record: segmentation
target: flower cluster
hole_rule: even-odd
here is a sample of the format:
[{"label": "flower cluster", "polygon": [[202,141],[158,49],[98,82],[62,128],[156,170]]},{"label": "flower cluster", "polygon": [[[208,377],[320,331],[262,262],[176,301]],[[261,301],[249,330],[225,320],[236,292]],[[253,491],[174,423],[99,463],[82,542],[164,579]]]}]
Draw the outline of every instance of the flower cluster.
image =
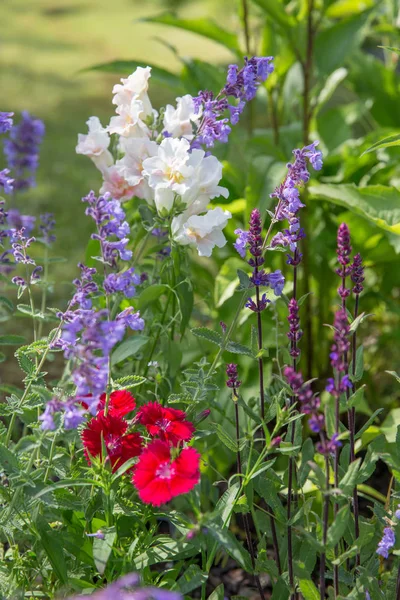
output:
[{"label": "flower cluster", "polygon": [[[182,411],[166,407],[156,402],[151,402],[139,408],[130,425],[124,417],[136,409],[136,401],[128,391],[117,391],[110,395],[108,406],[105,394],[101,398],[97,415],[89,421],[81,435],[87,461],[90,465],[93,458],[98,457],[115,471],[130,459],[140,456],[137,464],[130,469],[133,473],[132,480],[143,502],[159,506],[176,496],[190,491],[199,481],[199,454],[192,448],[182,448],[182,443],[190,441],[195,429],[192,423],[186,420],[186,414]],[[152,440],[145,446],[144,437],[136,430],[138,425],[142,425]],[[103,457],[103,447],[108,455]]]},{"label": "flower cluster", "polygon": [[[82,600],[89,600],[89,598],[93,600],[182,600],[181,594],[154,587],[139,587],[140,582],[140,578],[136,573],[131,573],[108,585],[105,589],[97,591],[89,596],[78,596]],[[67,600],[78,600],[78,597],[74,597]],[[92,534],[92,537],[99,537],[98,534]]]},{"label": "flower cluster", "polygon": [[353,290],[352,290],[354,294],[359,295],[363,291],[364,273],[364,269],[361,255],[358,252],[354,257],[353,262],[351,268],[351,278],[354,284]]},{"label": "flower cluster", "polygon": [[350,275],[352,271],[352,267],[350,264],[350,257],[352,250],[350,240],[350,234],[348,226],[344,222],[338,227],[337,240],[337,255],[340,266],[335,272],[342,278],[342,283],[338,290],[338,294],[343,300],[349,296],[352,291],[345,286],[345,278]]},{"label": "flower cluster", "polygon": [[[36,266],[36,262],[32,257],[28,255],[27,250],[36,240],[33,236],[29,238],[25,237],[25,228],[23,227],[18,230],[11,230],[10,234],[11,248],[11,252],[16,263],[20,263],[26,265],[31,265],[34,267],[30,275],[29,280],[30,285],[36,284],[40,279],[40,274],[42,270],[42,266]],[[19,276],[12,277],[12,282],[20,287],[20,294],[24,290],[28,283],[23,277]]]},{"label": "flower cluster", "polygon": [[378,545],[376,553],[385,558],[388,558],[389,552],[391,548],[395,545],[395,533],[391,527],[386,527],[383,532],[383,536]]},{"label": "flower cluster", "polygon": [[226,369],[226,373],[228,377],[226,384],[229,388],[236,389],[240,387],[241,383],[241,382],[238,378],[238,369],[237,364],[231,363],[229,364],[228,364]]},{"label": "flower cluster", "polygon": [[[6,194],[10,194],[13,190],[14,179],[10,177],[10,169],[4,169],[0,171],[0,186]],[[0,134],[6,133],[12,128],[13,124],[13,120],[12,118],[14,114],[13,112],[0,112]]]},{"label": "flower cluster", "polygon": [[281,246],[288,247],[295,256],[288,255],[287,263],[296,266],[301,260],[302,256],[297,250],[297,246],[300,239],[304,238],[304,232],[300,225],[299,210],[304,207],[300,199],[300,193],[298,188],[308,182],[310,176],[307,163],[308,161],[316,171],[322,169],[322,153],[316,149],[318,143],[317,141],[301,149],[295,149],[293,152],[295,158],[294,162],[287,165],[288,173],[284,180],[275,190],[271,195],[272,198],[277,198],[278,202],[275,212],[275,220],[279,221],[288,220],[289,228],[277,233],[271,241],[271,247]]},{"label": "flower cluster", "polygon": [[25,110],[22,114],[22,120],[10,129],[9,137],[4,141],[4,151],[9,168],[12,172],[14,179],[13,187],[18,190],[29,189],[35,185],[35,174],[38,167],[39,159],[39,148],[43,138],[45,130],[44,123],[39,119],[33,117]]},{"label": "flower cluster", "polygon": [[[245,67],[234,75],[232,65],[229,70],[227,85],[214,101],[212,92],[201,92],[197,98],[187,95],[178,98],[176,107],[169,105],[159,113],[152,107],[148,92],[151,68],[138,67],[134,73],[113,87],[113,103],[116,107],[116,115],[112,117],[108,126],[104,128],[97,117],[92,117],[87,121],[89,130],[87,135],[79,134],[76,152],[90,157],[102,174],[103,182],[100,193],[109,193],[113,199],[123,201],[136,197],[144,200],[157,211],[159,218],[173,217],[171,228],[172,236],[177,244],[195,246],[201,256],[210,256],[213,248],[225,246],[226,240],[222,232],[232,214],[219,208],[206,210],[210,201],[221,196],[228,198],[228,190],[219,185],[222,175],[222,164],[213,156],[205,153],[200,144],[212,145],[211,141],[215,139],[223,141],[227,135],[226,119],[221,117],[223,111],[230,112],[232,123],[237,122],[238,111],[242,110],[245,101],[253,98],[257,87],[264,80],[272,69],[271,58],[252,58],[246,61]],[[115,162],[110,150],[110,135],[118,136],[118,157]],[[239,105],[229,108],[226,96],[232,96],[239,99]]]},{"label": "flower cluster", "polygon": [[290,355],[294,358],[298,358],[300,354],[300,351],[297,347],[297,343],[301,338],[304,332],[300,329],[299,306],[295,298],[292,298],[289,302],[289,313],[288,317],[289,327],[289,331],[287,335],[290,341]]},{"label": "flower cluster", "polygon": [[14,112],[0,112],[0,135],[9,132],[13,125],[13,121],[12,117],[14,116]]},{"label": "flower cluster", "polygon": [[328,379],[326,390],[337,398],[348,388],[352,388],[352,384],[346,373],[348,369],[347,354],[350,348],[350,342],[349,338],[350,332],[347,315],[345,309],[341,308],[335,313],[334,326],[334,341],[331,350],[330,356],[332,368],[339,374],[345,373],[343,377],[332,378]]},{"label": "flower cluster", "polygon": [[48,246],[55,242],[56,238],[53,232],[55,225],[55,221],[53,213],[45,213],[40,216],[40,220],[39,229],[41,236],[40,240]]}]

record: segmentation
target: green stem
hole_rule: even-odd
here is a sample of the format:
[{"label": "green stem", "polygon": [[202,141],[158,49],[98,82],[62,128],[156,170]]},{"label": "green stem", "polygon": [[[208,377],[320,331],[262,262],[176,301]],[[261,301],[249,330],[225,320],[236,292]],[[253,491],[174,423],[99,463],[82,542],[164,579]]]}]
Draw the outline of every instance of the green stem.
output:
[{"label": "green stem", "polygon": [[171,290],[168,295],[167,299],[161,319],[159,323],[159,327],[156,335],[151,349],[148,357],[147,362],[143,376],[146,377],[149,369],[149,364],[151,361],[157,345],[161,332],[162,326],[165,321],[168,309],[172,294],[174,295]]},{"label": "green stem", "polygon": [[41,338],[44,320],[44,316],[46,308],[47,295],[48,279],[48,248],[49,247],[45,246],[44,255],[44,266],[43,289],[42,294],[41,311],[43,318],[39,321],[38,334],[38,338]]}]

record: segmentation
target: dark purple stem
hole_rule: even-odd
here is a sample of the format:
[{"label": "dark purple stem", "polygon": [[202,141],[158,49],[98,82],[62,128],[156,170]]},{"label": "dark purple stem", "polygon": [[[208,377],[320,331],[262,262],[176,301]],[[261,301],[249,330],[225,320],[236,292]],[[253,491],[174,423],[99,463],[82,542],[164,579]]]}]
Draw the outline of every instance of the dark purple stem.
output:
[{"label": "dark purple stem", "polygon": [[[322,540],[325,547],[327,540],[328,525],[329,517],[329,458],[326,454],[325,457],[326,483],[326,488],[323,506],[323,538]],[[325,591],[326,587],[325,576],[326,556],[325,549],[320,558],[320,600],[325,600]]]},{"label": "dark purple stem", "polygon": [[[349,409],[349,415],[350,421],[349,425],[350,431],[350,458],[352,462],[355,460],[355,417],[356,419],[355,406]],[[359,510],[357,489],[356,486],[353,490],[353,506],[355,526],[355,537],[356,539],[360,536],[359,523]],[[352,375],[355,376],[356,368],[357,337],[357,333],[355,329],[352,338]],[[359,294],[356,294],[355,299],[354,319],[357,319],[359,308]],[[360,554],[356,553],[356,565],[360,566]]]}]

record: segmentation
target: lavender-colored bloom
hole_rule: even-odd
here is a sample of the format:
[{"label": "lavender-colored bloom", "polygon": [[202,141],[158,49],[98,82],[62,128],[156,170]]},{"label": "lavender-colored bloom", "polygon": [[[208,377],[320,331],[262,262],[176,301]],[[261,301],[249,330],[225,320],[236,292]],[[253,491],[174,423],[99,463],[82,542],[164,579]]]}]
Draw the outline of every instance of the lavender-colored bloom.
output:
[{"label": "lavender-colored bloom", "polygon": [[398,509],[395,512],[395,517],[400,520],[400,505],[398,505]]},{"label": "lavender-colored bloom", "polygon": [[79,262],[78,266],[81,270],[81,279],[76,279],[72,282],[76,287],[76,291],[71,301],[71,307],[78,304],[80,308],[86,310],[92,308],[92,301],[90,296],[98,292],[98,286],[93,280],[93,275],[96,274],[96,269],[87,267]]},{"label": "lavender-colored bloom", "polygon": [[263,241],[261,233],[262,233],[262,224],[260,211],[258,209],[254,209],[251,213],[249,224],[248,240],[249,250],[253,258],[249,260],[249,264],[254,267],[259,267],[264,263],[264,259],[262,256],[262,251]]},{"label": "lavender-colored bloom", "polygon": [[379,543],[377,548],[376,553],[382,556],[387,559],[389,554],[390,549],[395,545],[395,533],[390,527],[386,527],[383,531],[383,536]]},{"label": "lavender-colored bloom", "polygon": [[34,237],[26,238],[24,234],[25,232],[23,227],[19,230],[13,231],[11,235],[12,247],[12,251],[15,261],[18,263],[36,265],[35,261],[27,254],[26,250],[32,243],[36,241]]},{"label": "lavender-colored bloom", "polygon": [[238,379],[238,368],[237,364],[233,363],[231,363],[227,365],[226,372],[228,378],[226,384],[229,388],[233,388],[235,389],[239,388],[242,382]]},{"label": "lavender-colored bloom", "polygon": [[11,129],[13,125],[13,121],[12,117],[14,116],[14,112],[0,112],[0,134],[3,134],[7,132]]},{"label": "lavender-colored bloom", "polygon": [[64,426],[66,430],[76,429],[80,424],[84,422],[85,418],[85,412],[82,406],[77,406],[74,401],[66,403],[64,415]]},{"label": "lavender-colored bloom", "polygon": [[9,167],[12,171],[15,179],[14,186],[15,189],[27,189],[35,185],[35,173],[38,167],[39,159],[39,149],[45,130],[43,122],[39,119],[33,117],[25,110],[22,114],[22,120],[10,130],[9,138],[4,141],[4,150]]},{"label": "lavender-colored bloom", "polygon": [[24,287],[26,286],[26,282],[24,278],[20,276],[16,276],[11,279],[12,283],[20,287]]},{"label": "lavender-colored bloom", "polygon": [[10,170],[6,168],[1,171],[0,172],[0,187],[4,188],[4,193],[9,194],[13,192],[14,186],[14,179],[10,177],[9,178]]},{"label": "lavender-colored bloom", "polygon": [[348,226],[343,222],[338,228],[337,239],[337,252],[338,260],[340,267],[335,271],[342,279],[342,283],[338,289],[338,293],[341,298],[344,299],[350,295],[351,290],[345,287],[345,278],[351,274],[352,268],[350,264],[350,255],[352,250],[350,242],[350,234]]},{"label": "lavender-colored bloom", "polygon": [[250,282],[255,286],[257,287],[268,286],[270,282],[269,277],[269,276],[264,270],[258,271],[254,270],[250,278]]},{"label": "lavender-colored bloom", "polygon": [[56,240],[56,236],[52,232],[55,227],[55,221],[53,213],[45,213],[40,216],[40,222],[39,229],[41,233],[41,240],[48,245],[52,244]]},{"label": "lavender-colored bloom", "polygon": [[289,303],[289,313],[288,317],[289,327],[289,331],[287,335],[291,343],[290,355],[294,358],[298,358],[300,352],[297,347],[297,343],[301,338],[303,334],[302,330],[300,328],[299,307],[297,302],[293,297]]},{"label": "lavender-colored bloom", "polygon": [[268,276],[269,280],[269,284],[272,289],[273,289],[275,296],[279,296],[282,294],[283,288],[285,284],[285,279],[283,275],[280,270],[276,270],[275,272],[271,272]]},{"label": "lavender-colored bloom", "polygon": [[[133,573],[125,576],[110,584],[105,589],[100,590],[89,596],[79,596],[80,599],[90,600],[89,598],[93,600],[184,600],[179,593],[152,587],[139,588],[140,579],[137,574]],[[77,596],[68,600],[78,600]]]},{"label": "lavender-colored bloom", "polygon": [[33,270],[30,277],[30,284],[33,285],[39,282],[41,277],[40,274],[43,270],[43,267],[41,266],[36,266]]},{"label": "lavender-colored bloom", "polygon": [[325,456],[334,455],[339,447],[343,446],[342,445],[338,438],[338,434],[334,433],[330,439],[325,438],[320,442],[316,444],[316,451]]},{"label": "lavender-colored bloom", "polygon": [[316,141],[309,145],[304,148],[304,153],[309,159],[315,171],[320,171],[323,165],[322,152],[316,149],[316,147],[320,142]]},{"label": "lavender-colored bloom", "polygon": [[29,215],[22,215],[18,209],[12,208],[8,210],[7,221],[11,228],[15,230],[20,230],[24,227],[24,233],[29,236],[35,227],[36,217]]},{"label": "lavender-colored bloom", "polygon": [[365,600],[371,600],[371,597],[368,591],[369,590],[365,590]]},{"label": "lavender-colored bloom", "polygon": [[346,354],[348,353],[350,346],[349,336],[350,332],[347,315],[345,310],[341,308],[335,313],[334,326],[335,330],[334,337],[334,342],[331,348],[330,357],[332,368],[340,372],[346,372],[347,370]]},{"label": "lavender-colored bloom", "polygon": [[105,539],[105,534],[100,530],[96,531],[98,532],[92,533],[86,533],[84,534],[88,537],[92,537],[98,539]]},{"label": "lavender-colored bloom", "polygon": [[112,273],[107,276],[104,281],[104,288],[107,294],[116,293],[123,293],[128,299],[134,296],[136,292],[135,286],[141,284],[141,276],[135,273],[135,269],[133,267],[121,273]]},{"label": "lavender-colored bloom", "polygon": [[125,309],[117,316],[116,320],[124,323],[126,327],[128,327],[133,330],[138,331],[143,330],[145,325],[144,319],[140,317],[140,312],[134,312],[134,307],[129,307]]},{"label": "lavender-colored bloom", "polygon": [[266,309],[267,306],[270,301],[267,297],[266,294],[263,294],[259,301],[258,305],[251,299],[253,298],[248,298],[248,299],[245,305],[248,309],[256,313],[261,312]]},{"label": "lavender-colored bloom", "polygon": [[351,278],[354,284],[353,291],[354,294],[360,294],[364,289],[363,285],[364,279],[364,269],[361,256],[358,252],[354,257],[353,263],[351,269]]},{"label": "lavender-colored bloom", "polygon": [[318,433],[322,431],[324,429],[325,425],[325,419],[323,414],[321,413],[313,413],[309,419],[308,423],[310,428],[314,433]]},{"label": "lavender-colored bloom", "polygon": [[298,397],[300,411],[304,414],[313,414],[317,412],[320,406],[320,401],[319,397],[313,394],[310,383],[304,382],[302,374],[289,365],[284,368],[284,375],[289,385],[292,389],[294,394]]},{"label": "lavender-colored bloom", "polygon": [[237,229],[233,232],[238,236],[236,242],[234,243],[234,247],[242,258],[245,258],[246,254],[246,248],[248,240],[249,232],[245,231],[241,229]]}]

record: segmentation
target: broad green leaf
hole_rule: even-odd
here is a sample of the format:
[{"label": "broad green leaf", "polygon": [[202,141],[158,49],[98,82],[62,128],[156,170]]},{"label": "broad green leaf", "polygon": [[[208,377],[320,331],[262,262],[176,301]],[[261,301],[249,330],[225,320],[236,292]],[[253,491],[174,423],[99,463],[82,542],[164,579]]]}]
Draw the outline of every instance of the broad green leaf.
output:
[{"label": "broad green leaf", "polygon": [[222,338],[221,334],[217,333],[217,332],[204,327],[196,328],[191,329],[192,334],[198,337],[206,340],[221,347],[222,342]]},{"label": "broad green leaf", "polygon": [[299,585],[302,595],[304,596],[304,600],[320,600],[320,595],[317,589],[312,581],[307,579],[302,579],[299,581]]},{"label": "broad green leaf", "polygon": [[35,499],[39,498],[44,495],[52,492],[58,489],[73,487],[85,487],[90,486],[101,487],[101,483],[99,481],[87,479],[70,479],[66,480],[62,480],[51,485],[47,486],[43,488],[32,497]]},{"label": "broad green leaf", "polygon": [[380,428],[382,433],[384,433],[386,438],[389,443],[394,443],[396,440],[397,426],[400,422],[400,408],[393,408],[389,413],[384,420]]},{"label": "broad green leaf", "polygon": [[215,279],[214,298],[217,307],[222,306],[227,300],[233,296],[237,288],[238,282],[238,269],[243,266],[243,261],[235,257],[231,257],[225,261]]},{"label": "broad green leaf", "polygon": [[233,483],[224,493],[219,500],[213,513],[213,517],[216,513],[220,515],[221,521],[224,526],[229,525],[229,522],[240,486],[240,483]]},{"label": "broad green leaf", "polygon": [[208,530],[208,535],[211,535],[232,558],[237,561],[242,568],[248,573],[252,573],[253,569],[249,553],[247,551],[234,535],[234,534],[227,529],[223,529],[215,524],[211,524]]},{"label": "broad green leaf", "polygon": [[111,554],[116,535],[116,531],[112,531],[105,534],[105,539],[93,538],[93,557],[96,567],[101,575],[103,575],[108,561]]},{"label": "broad green leaf", "polygon": [[363,312],[354,319],[350,326],[349,331],[352,333],[354,333],[362,323],[368,316],[374,316],[371,314],[366,314]]},{"label": "broad green leaf", "polygon": [[68,585],[68,576],[65,557],[63,551],[63,547],[60,543],[58,532],[51,529],[44,517],[38,516],[35,522],[36,529],[39,535],[41,543],[57,576],[64,585]]},{"label": "broad green leaf", "polygon": [[341,508],[335,517],[333,522],[330,526],[328,530],[327,539],[327,547],[333,548],[340,540],[343,536],[346,530],[348,524],[350,513],[349,506],[347,505]]},{"label": "broad green leaf", "polygon": [[210,595],[208,598],[208,600],[224,600],[224,584],[220,584]]},{"label": "broad green leaf", "polygon": [[369,13],[367,12],[354,16],[346,20],[342,20],[330,27],[321,30],[316,39],[315,44],[315,59],[318,70],[321,74],[329,74],[339,67],[343,66],[346,60],[351,54],[362,42]]},{"label": "broad green leaf", "polygon": [[382,48],[393,52],[399,55],[400,55],[400,49],[395,47],[385,46],[379,46],[377,47]]},{"label": "broad green leaf", "polygon": [[377,185],[362,187],[358,187],[354,184],[319,184],[310,186],[309,190],[313,200],[322,199],[344,207],[376,224],[379,227],[387,231],[400,235],[400,193],[396,188]]},{"label": "broad green leaf", "polygon": [[[98,64],[84,69],[80,72],[96,71],[119,74],[123,75],[127,77],[138,67],[144,66],[142,62],[131,60],[117,60],[106,63]],[[146,64],[152,68],[152,72],[151,73],[152,77],[157,83],[165,85],[172,88],[182,90],[182,85],[179,77],[167,70],[150,64],[146,61]]]},{"label": "broad green leaf", "polygon": [[168,286],[161,284],[156,284],[151,286],[150,286],[144,290],[140,295],[138,299],[138,309],[143,312],[149,305],[156,301],[164,294],[168,291]]},{"label": "broad green leaf", "polygon": [[285,29],[285,33],[289,31],[288,28],[292,28],[295,24],[294,18],[287,14],[281,0],[252,0],[254,4],[258,5],[273,21]]},{"label": "broad green leaf", "polygon": [[39,310],[34,310],[32,313],[32,309],[30,305],[22,304],[18,304],[17,306],[17,310],[23,314],[35,319],[44,319],[46,315]]},{"label": "broad green leaf", "polygon": [[134,335],[121,343],[111,355],[111,365],[113,366],[124,360],[129,357],[134,355],[148,342],[149,338],[148,336],[140,335]]},{"label": "broad green leaf", "polygon": [[394,371],[384,371],[387,373],[391,375],[395,378],[398,383],[400,383],[400,375],[399,375]]},{"label": "broad green leaf", "polygon": [[182,19],[175,17],[173,14],[168,13],[157,16],[141,19],[141,21],[166,25],[182,29],[194,33],[212,40],[228,48],[233,52],[240,55],[242,54],[236,35],[224,29],[219,25],[210,19],[201,18],[195,19]]},{"label": "broad green leaf", "polygon": [[0,338],[0,345],[20,345],[26,342],[26,338],[22,336],[9,334],[10,335],[1,335]]},{"label": "broad green leaf", "polygon": [[181,319],[180,330],[181,336],[183,336],[190,319],[192,313],[194,301],[194,297],[193,290],[187,281],[184,281],[177,286],[176,290],[178,297],[181,314]]},{"label": "broad green leaf", "polygon": [[165,536],[152,539],[155,544],[160,544],[148,548],[138,556],[132,558],[132,568],[140,571],[149,566],[160,563],[164,563],[171,560],[176,561],[189,558],[199,551],[189,542],[177,541]]},{"label": "broad green leaf", "polygon": [[194,590],[202,585],[208,578],[208,574],[203,572],[198,565],[192,564],[186,570],[177,582],[178,590],[183,594],[188,594]]},{"label": "broad green leaf", "polygon": [[374,411],[374,412],[367,421],[362,427],[356,434],[355,436],[355,440],[359,439],[368,428],[369,427],[371,423],[373,423],[376,418],[376,417],[385,409],[381,408]]},{"label": "broad green leaf", "polygon": [[230,341],[226,344],[225,350],[232,353],[237,354],[248,356],[254,358],[254,354],[251,348],[242,344],[236,342]]},{"label": "broad green leaf", "polygon": [[0,464],[3,471],[7,474],[14,472],[18,472],[19,468],[18,461],[14,453],[11,452],[4,444],[0,443]]},{"label": "broad green leaf", "polygon": [[373,8],[376,0],[337,0],[336,2],[332,3],[329,7],[326,12],[327,17],[339,19],[361,13],[370,8]]},{"label": "broad green leaf", "polygon": [[236,440],[229,436],[229,435],[223,427],[219,424],[218,423],[215,427],[215,431],[220,441],[228,448],[233,452],[237,452],[238,449]]},{"label": "broad green leaf", "polygon": [[357,479],[360,466],[361,459],[358,459],[351,463],[350,463],[349,467],[347,471],[339,483],[339,488],[346,497],[351,494],[355,486]]},{"label": "broad green leaf", "polygon": [[382,148],[384,148],[400,146],[400,134],[393,134],[386,137],[375,143],[362,153],[361,157],[362,156],[370,152],[372,152]]},{"label": "broad green leaf", "polygon": [[346,77],[348,73],[348,70],[342,67],[340,67],[328,76],[324,86],[319,95],[317,101],[317,108],[320,109],[332,96],[337,88],[340,84]]}]

